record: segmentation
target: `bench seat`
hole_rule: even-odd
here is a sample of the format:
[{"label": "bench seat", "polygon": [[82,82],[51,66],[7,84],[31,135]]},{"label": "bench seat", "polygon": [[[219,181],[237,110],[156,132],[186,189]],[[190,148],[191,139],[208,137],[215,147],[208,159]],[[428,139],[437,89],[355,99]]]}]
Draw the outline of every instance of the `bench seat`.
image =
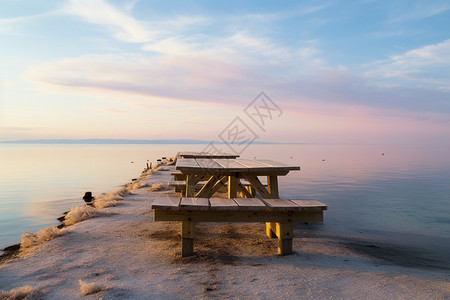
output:
[{"label": "bench seat", "polygon": [[171,175],[172,175],[174,180],[177,181],[182,181],[186,180],[186,175],[183,175],[183,173],[181,171],[177,170],[173,171],[172,170]]},{"label": "bench seat", "polygon": [[[170,187],[174,187],[175,188],[175,192],[180,193],[184,196],[186,189],[186,182],[183,180],[171,180],[168,182],[168,186]],[[195,187],[195,191],[197,192],[203,187],[204,183],[205,182],[198,182]]]},{"label": "bench seat", "polygon": [[232,199],[222,198],[197,198],[175,197],[156,198],[151,207],[154,211],[154,221],[182,221],[182,256],[189,256],[193,255],[194,224],[198,222],[266,222],[266,234],[271,237],[278,237],[278,254],[285,255],[292,253],[293,223],[298,222],[323,222],[323,210],[327,209],[326,205],[318,201],[306,200],[267,199],[249,198],[236,198]]},{"label": "bench seat", "polygon": [[[180,174],[174,172],[170,173],[174,176],[174,179],[169,181],[168,184],[169,187],[174,187],[176,193],[181,193],[182,196],[185,196],[186,186],[185,176],[180,173]],[[250,195],[255,196],[256,194],[254,189],[249,182],[245,180],[241,180],[241,185],[247,190],[248,190]],[[196,184],[195,188],[195,192],[198,192],[202,188],[205,183],[206,182],[200,182]],[[229,183],[225,182],[222,188],[218,190],[221,192],[226,192],[228,184]],[[264,185],[264,187],[267,188],[267,184]]]}]

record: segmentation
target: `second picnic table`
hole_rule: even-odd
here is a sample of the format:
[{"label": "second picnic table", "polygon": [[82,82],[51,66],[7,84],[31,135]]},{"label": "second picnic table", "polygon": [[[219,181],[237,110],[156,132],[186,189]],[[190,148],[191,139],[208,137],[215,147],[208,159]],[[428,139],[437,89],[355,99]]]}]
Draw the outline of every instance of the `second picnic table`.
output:
[{"label": "second picnic table", "polygon": [[202,152],[186,151],[182,151],[177,153],[176,157],[179,158],[211,158],[215,159],[216,158],[233,159],[239,157],[239,155],[237,154],[218,152]]},{"label": "second picnic table", "polygon": [[[249,184],[262,198],[269,199],[279,198],[278,185],[278,176],[285,176],[291,171],[296,170],[300,170],[300,166],[292,166],[266,159],[228,159],[198,158],[192,159],[182,158],[177,160],[176,169],[182,172],[186,177],[186,197],[200,197],[211,198],[222,186],[227,185],[228,191],[228,198],[236,198],[239,190],[245,197],[250,198],[254,196],[241,182],[241,179],[246,180]],[[195,189],[196,184],[202,180],[206,181],[202,188],[196,194]],[[258,176],[263,176],[267,177],[267,189],[259,180]]]}]

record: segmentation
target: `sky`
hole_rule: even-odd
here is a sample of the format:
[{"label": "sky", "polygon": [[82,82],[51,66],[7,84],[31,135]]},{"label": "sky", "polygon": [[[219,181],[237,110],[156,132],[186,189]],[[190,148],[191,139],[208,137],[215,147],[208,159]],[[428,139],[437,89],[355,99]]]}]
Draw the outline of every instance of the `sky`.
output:
[{"label": "sky", "polygon": [[34,139],[83,139],[88,138],[123,139],[191,139],[218,140],[242,138],[246,134],[255,140],[275,142],[323,143],[450,145],[450,1],[431,1],[188,1],[60,0],[56,1],[0,0],[0,141]]}]

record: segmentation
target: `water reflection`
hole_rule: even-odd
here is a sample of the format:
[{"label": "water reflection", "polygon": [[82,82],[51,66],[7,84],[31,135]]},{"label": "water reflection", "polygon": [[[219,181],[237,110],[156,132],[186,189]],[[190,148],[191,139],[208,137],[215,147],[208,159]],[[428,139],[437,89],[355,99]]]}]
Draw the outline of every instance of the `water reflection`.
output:
[{"label": "water reflection", "polygon": [[[240,157],[245,158],[266,158],[301,167],[301,171],[293,171],[279,179],[280,195],[286,198],[319,200],[327,204],[329,208],[325,213],[325,222],[307,229],[332,235],[370,238],[406,245],[425,248],[427,252],[440,253],[442,257],[450,253],[450,203],[448,196],[450,192],[450,155],[445,149],[347,145],[252,145]],[[0,238],[0,247],[17,241],[22,231],[36,231],[42,227],[57,224],[54,219],[64,211],[82,202],[81,197],[88,190],[96,194],[114,189],[138,176],[148,160],[173,155],[180,151],[201,151],[205,145],[0,145],[0,163],[3,167],[0,171],[0,226],[2,230]]]}]

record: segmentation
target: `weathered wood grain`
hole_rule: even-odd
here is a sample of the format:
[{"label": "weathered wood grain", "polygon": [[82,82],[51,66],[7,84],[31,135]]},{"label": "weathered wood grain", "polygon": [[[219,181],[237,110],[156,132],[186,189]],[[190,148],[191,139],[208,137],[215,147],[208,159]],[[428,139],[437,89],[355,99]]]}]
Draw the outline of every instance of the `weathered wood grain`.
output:
[{"label": "weathered wood grain", "polygon": [[180,201],[180,197],[159,197],[154,200],[151,206],[151,209],[155,209],[174,210],[178,210],[179,208]]},{"label": "weathered wood grain", "polygon": [[209,202],[207,198],[200,198],[186,197],[182,197],[181,200],[180,205],[180,209],[188,209],[201,210],[205,210],[209,209]]},{"label": "weathered wood grain", "polygon": [[289,200],[279,199],[262,199],[263,202],[268,206],[270,210],[285,211],[300,211],[301,209],[298,205],[294,203]]},{"label": "weathered wood grain", "polygon": [[266,206],[260,199],[256,198],[234,198],[234,200],[237,204],[239,207],[239,209],[246,210],[265,210],[266,208]]},{"label": "weathered wood grain", "polygon": [[232,199],[224,198],[211,198],[209,199],[210,205],[210,209],[213,210],[235,210],[239,209],[239,207],[237,203]]}]

